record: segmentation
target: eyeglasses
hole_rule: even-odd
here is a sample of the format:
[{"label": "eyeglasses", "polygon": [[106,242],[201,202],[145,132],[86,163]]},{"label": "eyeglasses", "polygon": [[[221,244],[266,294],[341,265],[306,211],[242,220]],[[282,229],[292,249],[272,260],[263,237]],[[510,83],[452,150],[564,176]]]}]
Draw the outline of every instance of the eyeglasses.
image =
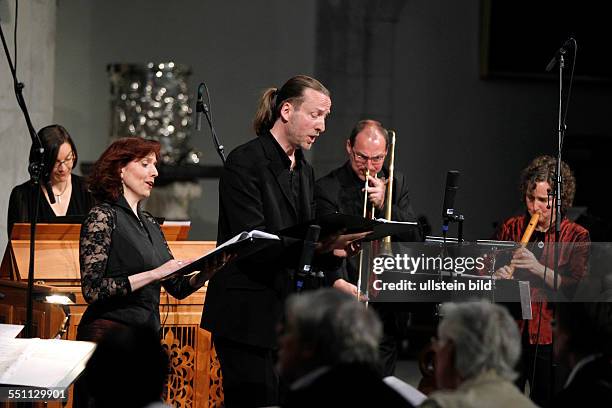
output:
[{"label": "eyeglasses", "polygon": [[386,153],[372,157],[367,156],[361,153],[356,152],[353,150],[352,152],[354,157],[356,161],[363,163],[370,161],[374,164],[378,164],[385,160],[385,156],[386,158]]},{"label": "eyeglasses", "polygon": [[72,151],[68,156],[68,157],[63,160],[56,160],[55,164],[55,168],[59,168],[61,165],[65,165],[67,167],[71,166],[73,161],[74,161],[74,155]]}]

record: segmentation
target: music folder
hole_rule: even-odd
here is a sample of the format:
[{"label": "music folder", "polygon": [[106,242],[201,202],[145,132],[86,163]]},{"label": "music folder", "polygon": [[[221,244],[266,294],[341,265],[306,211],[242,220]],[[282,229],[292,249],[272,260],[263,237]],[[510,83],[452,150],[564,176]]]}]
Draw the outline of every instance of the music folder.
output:
[{"label": "music folder", "polygon": [[202,269],[210,261],[225,254],[233,254],[237,255],[234,260],[245,258],[273,245],[282,245],[279,236],[258,230],[253,230],[248,232],[244,231],[238,234],[215,248],[198,259],[167,276],[163,280],[178,276],[182,276],[196,273]]},{"label": "music folder", "polygon": [[417,222],[408,222],[390,221],[382,219],[368,219],[361,216],[350,215],[337,212],[324,215],[304,223],[279,231],[277,235],[303,239],[310,225],[319,225],[321,229],[319,240],[323,240],[334,234],[341,232],[344,234],[350,234],[371,231],[372,233],[364,238],[363,241],[370,241],[377,240],[392,235],[404,233],[418,227]]},{"label": "music folder", "polygon": [[364,238],[363,241],[373,241],[377,240],[393,235],[397,235],[407,233],[417,228],[418,230],[418,223],[416,222],[385,220],[387,219],[375,219],[376,222],[373,227],[373,232],[369,235]]}]

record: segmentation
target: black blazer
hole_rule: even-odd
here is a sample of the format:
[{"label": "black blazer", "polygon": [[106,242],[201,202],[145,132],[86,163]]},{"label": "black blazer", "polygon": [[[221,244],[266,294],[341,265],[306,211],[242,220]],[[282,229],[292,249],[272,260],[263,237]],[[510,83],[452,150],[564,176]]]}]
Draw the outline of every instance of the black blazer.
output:
[{"label": "black blazer", "polygon": [[[298,168],[300,187],[298,198],[299,208],[294,205],[293,195],[287,174],[286,157],[271,134],[267,133],[234,149],[228,157],[220,179],[219,194],[218,245],[241,232],[256,229],[275,232],[314,218],[314,171],[298,150],[295,158],[301,162]],[[269,348],[276,348],[276,326],[281,317],[285,299],[290,291],[289,269],[297,267],[299,252],[291,251],[293,242],[283,239],[283,249],[273,254],[267,254],[233,263],[218,272],[209,282],[202,320],[202,327],[221,337],[245,344]]]},{"label": "black blazer", "polygon": [[[356,176],[348,161],[343,166],[338,168],[316,181],[315,190],[315,197],[317,208],[317,217],[336,212],[361,216],[363,212],[363,204],[364,194],[362,190],[365,183]],[[396,221],[417,221],[412,208],[407,182],[403,174],[396,170],[394,174],[392,205],[392,219]],[[395,241],[415,242],[422,241],[419,229],[415,230],[401,236],[393,236]],[[376,218],[384,217],[384,210],[376,209]],[[388,178],[388,168],[382,168],[382,174]]]},{"label": "black blazer", "polygon": [[289,390],[283,408],[338,407],[382,407],[409,408],[414,406],[383,381],[381,377],[372,368],[356,363],[345,363],[332,367],[309,384],[301,388]]},{"label": "black blazer", "polygon": [[[363,203],[364,195],[363,190],[364,182],[357,177],[347,161],[344,165],[332,171],[325,176],[317,180],[315,186],[316,213],[317,217],[336,212],[340,212],[345,214],[362,216],[363,212]],[[396,221],[408,221],[413,222],[417,221],[413,211],[406,179],[401,172],[395,171],[394,178],[392,204],[392,219]],[[357,257],[348,259],[335,273],[326,273],[330,281],[341,277],[352,283],[357,284],[358,270]],[[413,229],[409,232],[401,235],[392,237],[393,241],[410,242],[422,242],[422,235],[420,227]],[[376,210],[376,217],[384,217],[384,210]],[[384,176],[388,178],[388,170],[384,167],[382,172]]]},{"label": "black blazer", "polygon": [[612,359],[601,356],[596,359],[587,363],[577,371],[571,383],[553,398],[553,403],[549,406],[556,407],[598,406],[612,406]]}]

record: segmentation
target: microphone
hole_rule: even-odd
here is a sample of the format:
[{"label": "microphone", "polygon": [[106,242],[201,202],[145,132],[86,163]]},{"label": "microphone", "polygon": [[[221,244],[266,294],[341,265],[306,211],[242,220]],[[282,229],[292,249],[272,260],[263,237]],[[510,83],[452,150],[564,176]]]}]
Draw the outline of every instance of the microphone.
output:
[{"label": "microphone", "polygon": [[[49,175],[49,171],[46,167],[46,165],[41,162],[44,154],[44,150],[42,147],[35,150],[39,156],[39,162],[35,159],[30,162],[28,166],[28,171],[33,179],[31,180],[36,180],[36,182],[41,179],[45,179]],[[41,184],[47,193],[48,198],[51,205],[55,204],[56,202],[54,193],[53,193],[51,181],[50,180],[45,183]],[[41,175],[40,173],[44,173]]]},{"label": "microphone", "polygon": [[454,214],[454,202],[456,193],[458,189],[458,179],[460,174],[459,171],[451,170],[447,172],[445,192],[443,204],[443,231],[448,231],[448,225],[451,219]]},{"label": "microphone", "polygon": [[299,294],[304,286],[304,279],[308,276],[312,274],[312,270],[311,266],[317,242],[321,231],[321,227],[317,225],[310,225],[307,232],[303,243],[303,247],[298,266],[296,285],[296,289]]},{"label": "microphone", "polygon": [[199,131],[201,130],[202,112],[204,112],[203,95],[203,89],[204,83],[200,83],[197,90],[196,114],[196,130]]},{"label": "microphone", "polygon": [[573,37],[571,37],[565,41],[561,47],[555,53],[555,54],[551,60],[546,67],[545,71],[548,72],[552,70],[562,55],[566,54],[568,50],[573,44],[575,40]]}]

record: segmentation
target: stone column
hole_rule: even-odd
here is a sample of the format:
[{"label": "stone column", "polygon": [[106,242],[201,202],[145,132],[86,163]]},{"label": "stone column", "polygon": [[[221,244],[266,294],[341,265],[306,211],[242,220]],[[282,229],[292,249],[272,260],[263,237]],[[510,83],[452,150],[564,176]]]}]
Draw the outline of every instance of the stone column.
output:
[{"label": "stone column", "polygon": [[[44,126],[52,123],[53,109],[55,50],[55,24],[56,2],[47,0],[19,1],[17,29],[17,78],[26,85],[23,92],[32,122],[36,130]],[[0,244],[0,249],[3,253],[7,241],[6,220],[10,190],[16,185],[26,181],[29,177],[27,170],[29,152],[31,141],[22,112],[17,104],[13,88],[13,83],[8,63],[3,50],[0,65]],[[0,1],[0,17],[2,27],[12,60],[15,56],[14,45],[15,1]]]},{"label": "stone column", "polygon": [[391,105],[393,94],[393,84],[396,79],[393,72],[394,60],[395,24],[407,0],[319,0],[317,16],[317,47],[316,76],[332,91],[332,115],[329,120],[326,132],[317,142],[314,154],[314,161],[318,177],[322,176],[330,170],[340,165],[346,158],[344,150],[344,142],[355,122],[366,117],[380,120],[386,127],[392,127]]}]

